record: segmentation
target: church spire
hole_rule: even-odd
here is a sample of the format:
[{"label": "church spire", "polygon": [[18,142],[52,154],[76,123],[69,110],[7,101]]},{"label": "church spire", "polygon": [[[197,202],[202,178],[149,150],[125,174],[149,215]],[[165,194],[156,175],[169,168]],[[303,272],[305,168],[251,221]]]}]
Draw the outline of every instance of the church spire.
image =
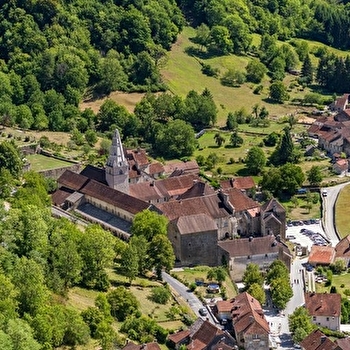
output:
[{"label": "church spire", "polygon": [[129,189],[129,167],[124,152],[119,132],[116,128],[113,136],[112,143],[106,165],[106,180],[109,186],[112,188],[119,190],[123,192],[128,193]]}]

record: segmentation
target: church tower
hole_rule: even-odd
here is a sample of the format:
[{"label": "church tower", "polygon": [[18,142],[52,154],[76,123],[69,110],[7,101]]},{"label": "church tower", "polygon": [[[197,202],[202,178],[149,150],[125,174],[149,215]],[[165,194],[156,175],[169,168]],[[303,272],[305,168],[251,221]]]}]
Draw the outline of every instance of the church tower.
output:
[{"label": "church tower", "polygon": [[116,189],[122,192],[127,193],[129,192],[129,168],[128,161],[126,160],[123,148],[120,137],[119,131],[116,129],[113,136],[112,143],[106,165],[105,171],[106,180],[110,188]]}]

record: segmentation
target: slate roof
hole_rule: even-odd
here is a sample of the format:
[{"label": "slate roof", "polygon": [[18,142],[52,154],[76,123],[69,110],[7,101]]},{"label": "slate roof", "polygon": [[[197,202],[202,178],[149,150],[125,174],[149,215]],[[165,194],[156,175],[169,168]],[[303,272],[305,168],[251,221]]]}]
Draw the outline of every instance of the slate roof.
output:
[{"label": "slate roof", "polygon": [[120,191],[113,189],[94,180],[90,180],[81,190],[82,193],[110,204],[125,210],[126,211],[135,214],[150,207],[149,203],[143,201]]},{"label": "slate roof", "polygon": [[240,190],[235,188],[233,188],[227,191],[227,192],[229,196],[229,200],[237,212],[238,212],[254,208],[260,208],[260,207],[259,203],[258,203],[246,195]]},{"label": "slate roof", "polygon": [[335,247],[335,256],[338,257],[343,257],[350,258],[350,235],[349,235],[345,237],[340,241],[338,243]]},{"label": "slate roof", "polygon": [[265,237],[244,238],[222,241],[218,241],[218,246],[229,253],[230,257],[234,257],[251,256],[274,253],[278,253],[280,248],[281,248],[289,254],[290,254],[288,247],[282,243],[277,241],[274,235],[263,236]]},{"label": "slate roof", "polygon": [[169,220],[173,220],[181,216],[189,215],[201,214],[205,214],[215,219],[223,218],[230,215],[219,198],[217,194],[214,194],[206,196],[171,201],[160,204],[156,206],[167,216]]},{"label": "slate roof", "polygon": [[240,294],[235,297],[233,302],[232,317],[233,326],[236,334],[243,332],[246,334],[256,334],[269,333],[270,331],[268,323],[265,318],[263,311],[259,302],[249,294],[246,292]]},{"label": "slate roof", "polygon": [[335,350],[338,346],[333,342],[318,329],[316,329],[305,338],[300,344],[304,350]]},{"label": "slate roof", "polygon": [[105,177],[105,169],[102,169],[91,165],[87,165],[80,173],[80,175],[86,176],[88,178],[102,183],[106,185],[107,185],[107,183]]},{"label": "slate roof", "polygon": [[174,220],[179,230],[180,234],[189,234],[193,233],[200,232],[214,231],[218,229],[216,224],[214,220],[205,214],[198,214],[194,215],[181,216]]},{"label": "slate roof", "polygon": [[261,211],[265,213],[266,212],[271,212],[284,213],[285,211],[284,207],[274,198],[272,198],[261,206]]},{"label": "slate roof", "polygon": [[64,187],[70,189],[74,191],[79,191],[89,180],[89,178],[83,175],[74,172],[70,170],[66,170],[57,180],[60,186],[60,187]]},{"label": "slate roof", "polygon": [[313,265],[329,265],[329,264],[333,263],[335,256],[335,250],[333,247],[329,246],[321,246],[313,245],[311,248],[310,254],[309,255],[308,262]]},{"label": "slate roof", "polygon": [[245,189],[245,190],[253,188],[256,186],[253,178],[249,176],[247,177],[239,177],[221,181],[219,186],[223,189],[228,189],[232,188],[241,189]]},{"label": "slate roof", "polygon": [[341,295],[337,293],[305,293],[305,306],[311,316],[322,316],[335,317],[339,317],[341,313]]}]

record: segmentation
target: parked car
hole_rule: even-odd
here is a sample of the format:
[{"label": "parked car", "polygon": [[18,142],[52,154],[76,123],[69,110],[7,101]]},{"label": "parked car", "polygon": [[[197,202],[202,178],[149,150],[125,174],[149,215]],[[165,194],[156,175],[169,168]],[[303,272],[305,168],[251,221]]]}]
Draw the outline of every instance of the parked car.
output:
[{"label": "parked car", "polygon": [[208,313],[207,309],[204,307],[203,307],[199,309],[199,314],[202,316],[206,316]]}]

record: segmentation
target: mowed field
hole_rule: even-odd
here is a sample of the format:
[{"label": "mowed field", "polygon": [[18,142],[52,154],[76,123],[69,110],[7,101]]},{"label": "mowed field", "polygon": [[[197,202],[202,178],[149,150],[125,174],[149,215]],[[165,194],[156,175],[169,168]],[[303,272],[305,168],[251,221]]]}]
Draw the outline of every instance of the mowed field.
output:
[{"label": "mowed field", "polygon": [[350,200],[350,185],[346,185],[341,191],[339,195],[336,203],[335,214],[335,218],[337,230],[339,234],[342,238],[350,234],[350,222],[348,219],[349,211],[349,207],[348,207]]}]

